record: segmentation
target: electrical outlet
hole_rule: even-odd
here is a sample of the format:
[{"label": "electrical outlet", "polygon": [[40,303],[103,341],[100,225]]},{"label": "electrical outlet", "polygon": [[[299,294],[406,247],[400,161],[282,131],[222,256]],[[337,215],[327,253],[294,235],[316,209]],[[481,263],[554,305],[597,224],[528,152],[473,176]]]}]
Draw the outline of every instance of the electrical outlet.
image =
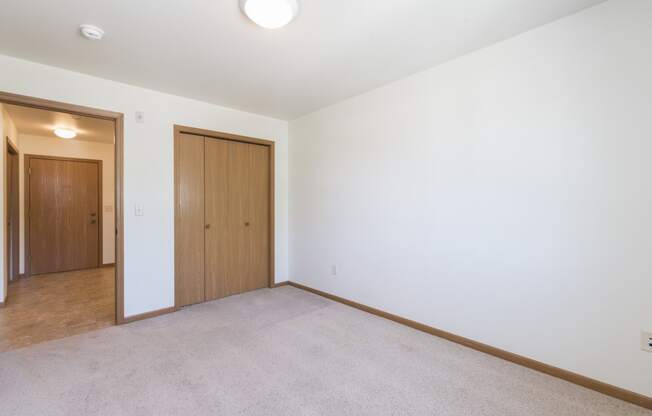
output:
[{"label": "electrical outlet", "polygon": [[135,207],[135,216],[144,216],[144,209],[142,205],[138,204],[136,204]]},{"label": "electrical outlet", "polygon": [[333,265],[331,267],[331,274],[332,276],[336,276],[337,274],[337,266]]},{"label": "electrical outlet", "polygon": [[652,352],[652,332],[648,332],[642,331],[641,334],[641,347],[643,351]]},{"label": "electrical outlet", "polygon": [[135,119],[136,123],[144,123],[145,119],[144,121],[145,116],[143,111],[136,111],[135,114]]}]

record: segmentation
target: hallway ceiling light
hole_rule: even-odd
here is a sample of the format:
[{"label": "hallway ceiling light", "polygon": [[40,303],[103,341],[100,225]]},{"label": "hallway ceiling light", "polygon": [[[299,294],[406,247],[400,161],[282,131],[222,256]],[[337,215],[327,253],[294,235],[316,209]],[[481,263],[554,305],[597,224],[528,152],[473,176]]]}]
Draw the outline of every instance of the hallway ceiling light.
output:
[{"label": "hallway ceiling light", "polygon": [[245,15],[255,23],[263,28],[272,29],[280,28],[291,22],[298,15],[298,4],[297,0],[240,0],[240,6]]},{"label": "hallway ceiling light", "polygon": [[58,128],[54,130],[54,134],[60,138],[65,139],[71,139],[77,136],[76,132],[70,129],[62,128]]},{"label": "hallway ceiling light", "polygon": [[83,24],[79,26],[81,32],[84,37],[90,40],[101,40],[104,35],[104,31],[100,28],[94,25],[87,24]]}]

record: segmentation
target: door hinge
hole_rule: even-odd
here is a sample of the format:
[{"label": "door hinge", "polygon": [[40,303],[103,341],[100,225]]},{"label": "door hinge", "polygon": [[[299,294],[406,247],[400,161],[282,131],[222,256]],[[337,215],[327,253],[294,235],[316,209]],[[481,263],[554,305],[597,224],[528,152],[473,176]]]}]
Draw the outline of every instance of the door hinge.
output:
[{"label": "door hinge", "polygon": [[31,166],[28,170],[28,175],[31,175],[32,171],[31,170]]}]

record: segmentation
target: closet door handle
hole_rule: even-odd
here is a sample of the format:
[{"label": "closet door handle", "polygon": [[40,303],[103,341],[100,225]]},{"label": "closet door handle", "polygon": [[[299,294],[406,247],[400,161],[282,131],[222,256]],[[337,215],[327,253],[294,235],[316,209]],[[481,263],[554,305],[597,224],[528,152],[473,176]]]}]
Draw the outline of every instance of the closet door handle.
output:
[{"label": "closet door handle", "polygon": [[250,224],[249,222],[245,222],[244,224],[247,228]]},{"label": "closet door handle", "polygon": [[210,229],[210,224],[206,224],[205,227],[205,229]]}]

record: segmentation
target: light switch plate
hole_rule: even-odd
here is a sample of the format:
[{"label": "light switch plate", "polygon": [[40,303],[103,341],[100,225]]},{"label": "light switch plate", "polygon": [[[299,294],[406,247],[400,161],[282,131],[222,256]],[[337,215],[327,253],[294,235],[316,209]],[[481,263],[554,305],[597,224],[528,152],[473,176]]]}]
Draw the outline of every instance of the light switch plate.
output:
[{"label": "light switch plate", "polygon": [[142,111],[136,111],[135,114],[135,119],[136,123],[144,123],[144,112]]},{"label": "light switch plate", "polygon": [[138,204],[136,204],[135,207],[135,216],[144,216],[144,209],[142,205]]},{"label": "light switch plate", "polygon": [[652,352],[652,332],[641,331],[641,347],[643,351]]}]

